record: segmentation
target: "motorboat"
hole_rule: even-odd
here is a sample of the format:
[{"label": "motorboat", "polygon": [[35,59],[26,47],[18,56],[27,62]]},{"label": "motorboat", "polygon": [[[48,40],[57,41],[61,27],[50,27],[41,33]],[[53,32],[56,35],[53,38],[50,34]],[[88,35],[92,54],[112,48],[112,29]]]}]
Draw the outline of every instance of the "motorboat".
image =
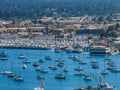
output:
[{"label": "motorboat", "polygon": [[22,66],[23,69],[26,69],[27,67],[26,63],[25,65],[24,63]]},{"label": "motorboat", "polygon": [[96,63],[99,62],[95,59],[94,59],[89,63]]},{"label": "motorboat", "polygon": [[44,63],[46,61],[44,59],[40,59],[39,61],[40,63]]},{"label": "motorboat", "polygon": [[82,69],[79,65],[78,67],[74,68],[74,70],[79,71],[83,70],[83,67]]},{"label": "motorboat", "polygon": [[73,74],[76,76],[84,76],[86,74],[82,72],[78,72],[78,73]]},{"label": "motorboat", "polygon": [[38,79],[44,79],[44,76],[39,75],[35,77]]},{"label": "motorboat", "polygon": [[25,59],[26,57],[22,54],[18,56],[18,59]]},{"label": "motorboat", "polygon": [[109,74],[108,71],[104,70],[103,70],[99,73],[102,75],[108,75]]},{"label": "motorboat", "polygon": [[9,74],[14,73],[8,70],[5,70],[0,73],[2,74],[7,74],[5,75]]},{"label": "motorboat", "polygon": [[87,81],[91,81],[91,77],[89,75],[85,75],[87,76],[84,76],[84,80]]},{"label": "motorboat", "polygon": [[57,79],[65,79],[67,77],[61,74],[59,74],[54,77]]},{"label": "motorboat", "polygon": [[49,56],[47,56],[46,55],[45,60],[51,60],[53,59]]},{"label": "motorboat", "polygon": [[21,62],[27,64],[31,63],[27,58],[26,60],[25,60]]},{"label": "motorboat", "polygon": [[23,80],[25,79],[20,76],[16,76],[18,75],[14,76],[14,80],[17,81],[25,81]]},{"label": "motorboat", "polygon": [[44,68],[39,70],[41,71],[39,72],[44,73],[48,73],[48,71]]},{"label": "motorboat", "polygon": [[66,68],[65,67],[63,71],[65,72],[68,72],[68,69]]}]

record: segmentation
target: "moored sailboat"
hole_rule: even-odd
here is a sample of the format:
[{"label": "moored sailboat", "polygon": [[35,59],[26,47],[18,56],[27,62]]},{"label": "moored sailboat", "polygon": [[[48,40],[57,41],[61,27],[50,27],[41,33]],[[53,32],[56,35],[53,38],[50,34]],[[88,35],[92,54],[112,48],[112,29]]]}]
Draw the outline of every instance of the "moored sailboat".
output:
[{"label": "moored sailboat", "polygon": [[44,90],[44,81],[42,79],[40,86],[33,89],[36,90]]}]

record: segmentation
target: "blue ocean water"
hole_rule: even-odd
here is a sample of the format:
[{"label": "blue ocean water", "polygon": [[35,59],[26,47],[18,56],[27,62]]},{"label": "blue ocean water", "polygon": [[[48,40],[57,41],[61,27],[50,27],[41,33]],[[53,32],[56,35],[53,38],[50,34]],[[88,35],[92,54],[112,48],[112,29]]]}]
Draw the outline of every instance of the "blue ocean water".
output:
[{"label": "blue ocean water", "polygon": [[[39,86],[41,80],[36,78],[37,75],[42,75],[46,78],[44,80],[45,86],[45,90],[72,90],[76,88],[82,87],[86,87],[89,85],[96,87],[97,87],[98,83],[98,80],[95,79],[99,76],[99,71],[104,69],[104,62],[105,56],[91,56],[90,60],[89,58],[86,57],[89,57],[89,53],[88,52],[78,53],[69,53],[69,54],[64,52],[62,53],[55,53],[54,50],[33,50],[15,49],[4,49],[8,54],[9,56],[7,61],[0,61],[0,72],[7,69],[12,71],[18,75],[24,77],[24,81],[22,82],[16,81],[12,78],[8,77],[5,75],[0,74],[0,90],[34,90],[34,88]],[[71,56],[71,55],[80,57],[80,59],[86,61],[84,62],[88,62],[87,65],[80,65],[84,70],[82,71],[87,75],[93,74],[92,81],[85,81],[83,80],[83,76],[75,76],[74,74],[79,71],[75,71],[74,68],[78,66],[79,66],[78,62],[75,61],[67,57]],[[109,75],[102,76],[102,81],[105,82],[109,83],[111,85],[116,87],[116,90],[120,90],[120,73],[114,73],[109,71]],[[52,57],[52,60],[45,60],[45,63],[39,63],[40,67],[46,68],[48,71],[48,73],[41,73],[35,70],[37,68],[32,65],[33,62],[38,62],[38,60],[42,58],[44,59],[48,55]],[[54,63],[53,60],[57,60],[61,58],[65,60],[65,63],[63,67],[57,67],[59,68],[55,71],[54,71],[47,67],[52,66],[53,66]],[[27,68],[25,69],[22,68],[22,61],[25,59],[20,59],[16,58],[21,54],[24,54],[29,61],[30,59],[31,63],[29,64],[27,64]],[[120,60],[120,54],[116,54],[109,57],[116,63],[116,65],[119,69],[120,67],[120,63],[119,58]],[[90,61],[92,60],[95,59],[98,61],[99,69],[95,69],[91,68]],[[65,80],[61,80],[55,79],[55,75],[61,73],[65,75],[66,77],[66,79]],[[70,71],[66,72],[62,72],[62,70],[65,68],[66,68]],[[55,62],[56,64],[58,63],[56,62]]]}]

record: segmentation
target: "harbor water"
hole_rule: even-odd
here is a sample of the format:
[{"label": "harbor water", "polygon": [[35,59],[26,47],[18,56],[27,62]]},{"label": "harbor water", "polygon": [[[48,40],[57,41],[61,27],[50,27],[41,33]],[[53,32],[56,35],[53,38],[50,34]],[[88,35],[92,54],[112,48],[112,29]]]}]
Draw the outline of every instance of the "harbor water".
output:
[{"label": "harbor water", "polygon": [[[45,86],[44,85],[45,90],[71,90],[82,87],[86,87],[89,85],[95,87],[99,86],[98,85],[98,80],[99,72],[104,69],[104,58],[105,60],[106,56],[89,56],[89,54],[88,52],[76,53],[67,53],[63,52],[57,53],[53,50],[32,50],[26,49],[28,50],[22,49],[4,49],[4,51],[7,51],[9,58],[8,56],[8,60],[0,60],[0,72],[4,71],[5,70],[9,70],[13,72],[18,75],[22,76],[24,79],[24,81],[15,81],[14,78],[9,77],[6,75],[0,74],[0,90],[34,90],[34,88],[40,86],[41,79],[37,79],[36,76],[40,75],[44,76],[44,80]],[[104,82],[108,83],[112,86],[115,86],[116,90],[120,90],[120,72],[115,73],[108,70],[109,74],[107,75],[103,75],[102,78],[102,82]],[[87,75],[91,75],[91,81],[86,81],[84,80],[84,76],[75,76],[74,74],[81,71],[77,71],[73,69],[79,66],[83,68],[82,72],[83,72]],[[118,68],[120,68],[120,54],[115,54],[117,55],[111,55],[109,58],[113,60]],[[32,63],[26,64],[28,68],[23,69],[22,65],[24,64],[22,62],[26,59],[18,59],[18,56],[22,54]],[[36,70],[37,67],[33,66],[33,63],[38,63],[40,68],[44,68],[49,72],[47,73],[42,73]],[[76,56],[80,58],[80,60],[82,60],[88,64],[78,64],[78,62],[74,60],[71,59],[70,56]],[[91,68],[91,64],[90,62],[94,59],[96,59],[98,62],[99,68]],[[63,66],[62,67],[58,67],[57,64],[59,62],[54,62],[56,59],[56,61],[61,59],[65,61]],[[64,79],[57,79],[56,80],[55,75],[59,74],[61,73],[67,77]],[[47,68],[54,65],[54,64],[57,66],[57,70],[52,70],[49,68]],[[51,60],[45,60],[46,55],[47,56],[49,56],[53,59]],[[43,63],[37,62],[41,59],[43,59],[46,61]],[[66,68],[68,69],[68,72],[64,72],[63,69]]]}]

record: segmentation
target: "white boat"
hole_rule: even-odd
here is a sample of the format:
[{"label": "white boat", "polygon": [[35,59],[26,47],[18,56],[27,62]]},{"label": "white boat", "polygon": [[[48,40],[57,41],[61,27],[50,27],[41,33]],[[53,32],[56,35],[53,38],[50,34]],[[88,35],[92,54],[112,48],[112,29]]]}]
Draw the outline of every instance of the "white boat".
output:
[{"label": "white boat", "polygon": [[25,60],[21,62],[27,64],[31,63],[27,58],[26,60]]},{"label": "white boat", "polygon": [[23,64],[22,68],[25,69],[27,68],[27,65],[25,64]]},{"label": "white boat", "polygon": [[24,78],[20,76],[16,76],[18,75],[14,76],[14,80],[17,81],[24,81]]},{"label": "white boat", "polygon": [[42,79],[40,86],[33,89],[36,90],[44,90],[44,81]]},{"label": "white boat", "polygon": [[100,76],[98,83],[98,87],[95,87],[89,86],[85,88],[81,87],[82,88],[73,89],[76,90],[115,90],[115,87],[113,86],[111,86],[107,83],[102,83],[101,78]]},{"label": "white boat", "polygon": [[18,59],[25,59],[26,57],[25,56],[21,54],[21,55],[18,56]]},{"label": "white boat", "polygon": [[87,76],[84,76],[84,80],[87,81],[91,81],[91,77],[89,75],[85,75]]},{"label": "white boat", "polygon": [[9,74],[13,73],[13,72],[6,70],[5,70],[0,73],[2,74]]}]

